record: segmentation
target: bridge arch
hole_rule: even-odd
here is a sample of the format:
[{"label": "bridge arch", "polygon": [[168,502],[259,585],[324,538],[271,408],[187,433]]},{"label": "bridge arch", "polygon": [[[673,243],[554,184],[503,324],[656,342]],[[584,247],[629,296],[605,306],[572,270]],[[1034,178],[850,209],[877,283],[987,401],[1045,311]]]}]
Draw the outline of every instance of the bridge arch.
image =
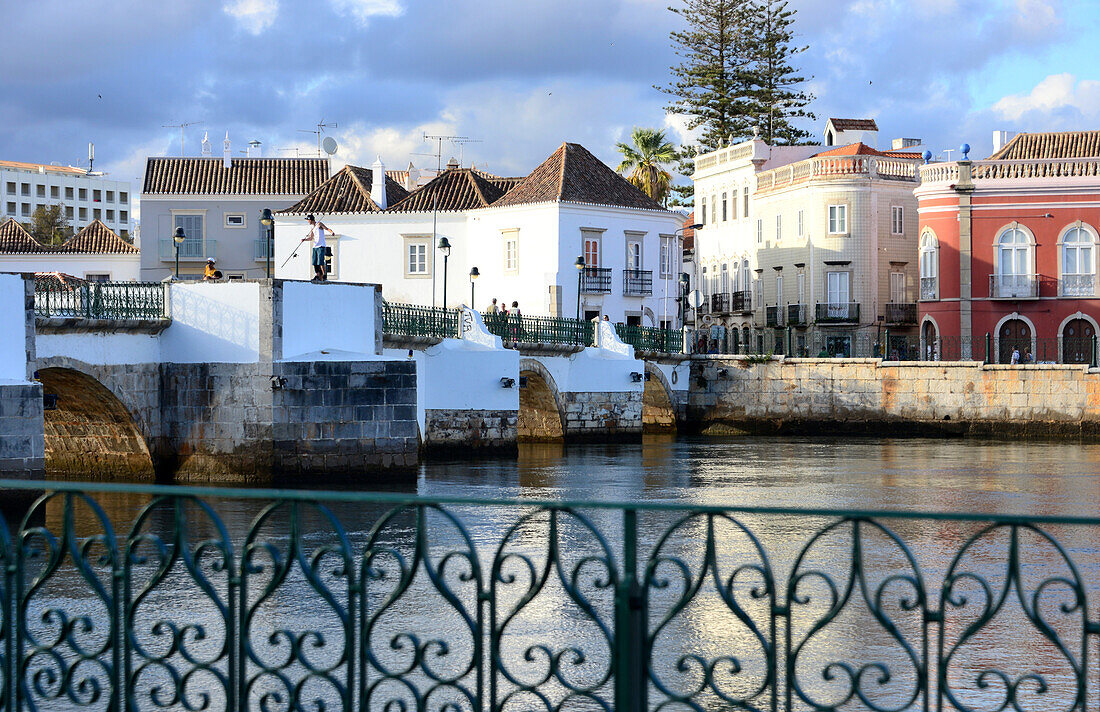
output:
[{"label": "bridge arch", "polygon": [[553,377],[545,366],[535,359],[525,358],[520,360],[520,396],[517,440],[521,442],[561,442],[564,438],[562,410],[558,388]]},{"label": "bridge arch", "polygon": [[45,447],[45,466],[47,474],[60,477],[78,476],[107,479],[114,478],[154,478],[155,469],[148,442],[131,410],[115,392],[95,373],[96,369],[73,359],[59,358],[39,359],[37,373],[48,405],[44,413]]},{"label": "bridge arch", "polygon": [[645,365],[646,379],[644,384],[642,418],[643,433],[661,433],[676,432],[677,427],[676,412],[672,396],[673,392],[662,371],[647,361]]}]

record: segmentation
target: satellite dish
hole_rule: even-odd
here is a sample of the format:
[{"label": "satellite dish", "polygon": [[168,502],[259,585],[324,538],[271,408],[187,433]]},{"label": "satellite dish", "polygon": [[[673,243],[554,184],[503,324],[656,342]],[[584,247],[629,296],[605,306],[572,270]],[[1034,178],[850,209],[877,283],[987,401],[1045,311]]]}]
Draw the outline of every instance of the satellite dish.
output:
[{"label": "satellite dish", "polygon": [[322,143],[322,148],[328,155],[332,155],[336,153],[338,148],[338,145],[335,139],[331,137],[325,137]]},{"label": "satellite dish", "polygon": [[703,294],[698,290],[692,290],[688,295],[688,302],[693,308],[697,308],[701,306],[704,300]]}]

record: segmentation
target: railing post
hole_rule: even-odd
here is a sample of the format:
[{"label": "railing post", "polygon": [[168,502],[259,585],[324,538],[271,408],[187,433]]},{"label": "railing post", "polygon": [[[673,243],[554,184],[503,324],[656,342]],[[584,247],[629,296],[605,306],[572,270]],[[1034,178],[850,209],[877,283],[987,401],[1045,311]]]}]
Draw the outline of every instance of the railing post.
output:
[{"label": "railing post", "polygon": [[890,333],[889,329],[885,329],[885,334],[882,357],[884,361],[892,360],[890,357],[891,352],[890,349]]},{"label": "railing post", "polygon": [[1097,367],[1097,358],[1098,336],[1094,334],[1091,339],[1092,344],[1090,364],[1091,369]]},{"label": "railing post", "polygon": [[993,363],[992,356],[993,344],[992,335],[988,331],[986,334],[986,352],[984,361],[986,364]]},{"label": "railing post", "polygon": [[623,513],[623,573],[616,591],[615,604],[616,617],[615,640],[615,712],[641,712],[648,709],[647,698],[648,681],[647,677],[646,622],[648,617],[645,604],[645,597],[637,579],[637,510],[625,509]]}]

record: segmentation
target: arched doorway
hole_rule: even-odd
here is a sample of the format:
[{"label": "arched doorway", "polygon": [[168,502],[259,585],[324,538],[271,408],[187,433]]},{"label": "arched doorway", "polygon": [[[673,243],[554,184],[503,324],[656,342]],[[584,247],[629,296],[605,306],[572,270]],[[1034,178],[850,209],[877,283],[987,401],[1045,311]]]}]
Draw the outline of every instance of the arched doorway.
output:
[{"label": "arched doorway", "polygon": [[525,361],[521,364],[519,410],[517,437],[518,442],[561,442],[563,438],[563,426],[552,378],[539,365]]},{"label": "arched doorway", "polygon": [[154,468],[147,444],[127,409],[111,391],[90,375],[68,368],[43,368],[38,371],[47,406],[45,413],[45,468],[48,475],[59,477],[87,477],[104,479],[123,478],[153,478]]},{"label": "arched doorway", "polygon": [[936,325],[930,320],[926,320],[921,327],[921,346],[922,352],[920,356],[920,360],[938,360],[940,355],[939,353],[938,336]]},{"label": "arched doorway", "polygon": [[1008,319],[1001,326],[998,332],[998,345],[999,363],[1005,364],[1010,363],[1013,352],[1018,351],[1021,363],[1023,362],[1025,351],[1030,351],[1032,344],[1032,332],[1030,326],[1021,319]]},{"label": "arched doorway", "polygon": [[644,384],[642,417],[643,433],[676,433],[676,416],[669,389],[663,381],[661,373],[655,368],[647,364],[646,369],[646,379]]},{"label": "arched doorway", "polygon": [[1077,318],[1069,321],[1064,327],[1062,333],[1062,362],[1069,364],[1091,364],[1096,331],[1092,323],[1082,318]]}]

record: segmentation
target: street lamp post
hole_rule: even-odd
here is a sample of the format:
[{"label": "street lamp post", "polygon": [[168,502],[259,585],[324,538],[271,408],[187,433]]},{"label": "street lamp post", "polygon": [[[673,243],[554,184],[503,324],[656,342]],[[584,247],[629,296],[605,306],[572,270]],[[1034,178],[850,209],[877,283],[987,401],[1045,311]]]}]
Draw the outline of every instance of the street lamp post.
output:
[{"label": "street lamp post", "polygon": [[578,272],[577,302],[576,313],[576,320],[580,321],[581,290],[581,282],[585,267],[585,261],[583,256],[578,256],[575,262],[575,266]]},{"label": "street lamp post", "polygon": [[175,252],[175,279],[179,280],[179,253],[180,247],[185,240],[186,236],[182,226],[178,226],[175,230],[173,237]]},{"label": "street lamp post", "polygon": [[440,238],[437,246],[443,255],[444,259],[443,292],[443,301],[442,305],[445,310],[447,306],[447,276],[448,260],[451,250],[451,246],[447,237]]},{"label": "street lamp post", "polygon": [[470,279],[471,295],[470,307],[472,310],[476,310],[475,301],[475,281],[479,275],[479,271],[477,267],[473,266],[470,271],[469,275]]},{"label": "street lamp post", "polygon": [[[689,225],[685,225],[675,231],[673,236],[679,235],[681,240],[683,239],[683,233],[687,230],[696,230],[705,227],[700,223],[697,223]],[[667,294],[668,280],[664,280],[665,288],[665,297],[662,318],[667,318]],[[686,311],[682,309],[682,317],[681,324],[686,317]],[[672,272],[670,268],[667,273],[671,276]],[[681,267],[682,265],[682,251],[681,253]],[[672,255],[669,255],[669,259],[672,260]]]},{"label": "street lamp post", "polygon": [[681,328],[686,327],[686,319],[687,297],[690,284],[690,276],[687,272],[682,272],[679,281],[680,286]]},{"label": "street lamp post", "polygon": [[269,280],[272,276],[272,260],[274,243],[274,222],[272,213],[269,208],[264,208],[261,217],[261,223],[267,227],[267,236],[265,254],[266,252],[266,275]]}]

